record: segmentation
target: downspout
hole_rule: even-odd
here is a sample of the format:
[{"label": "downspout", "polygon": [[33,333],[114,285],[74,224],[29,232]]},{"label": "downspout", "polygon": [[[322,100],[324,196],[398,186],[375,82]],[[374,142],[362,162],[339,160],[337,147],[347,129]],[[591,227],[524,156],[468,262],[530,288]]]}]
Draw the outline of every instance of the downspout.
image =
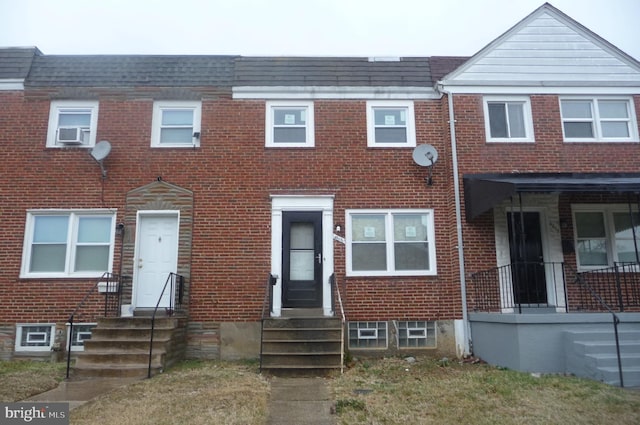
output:
[{"label": "downspout", "polygon": [[454,187],[455,210],[456,222],[457,244],[461,295],[462,309],[463,343],[461,355],[465,356],[471,354],[470,349],[470,343],[471,339],[468,316],[466,281],[464,251],[462,227],[461,199],[460,194],[456,136],[455,127],[455,118],[452,94],[446,90],[441,82],[438,82],[438,88],[441,93],[446,94],[448,98],[449,120],[450,131]]}]

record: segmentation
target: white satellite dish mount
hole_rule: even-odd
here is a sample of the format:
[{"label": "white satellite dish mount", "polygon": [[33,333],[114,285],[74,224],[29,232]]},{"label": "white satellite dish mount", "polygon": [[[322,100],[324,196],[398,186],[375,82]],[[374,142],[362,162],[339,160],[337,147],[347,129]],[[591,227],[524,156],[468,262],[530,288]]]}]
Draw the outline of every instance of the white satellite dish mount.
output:
[{"label": "white satellite dish mount", "polygon": [[432,172],[434,164],[438,161],[438,153],[436,149],[432,145],[426,144],[422,144],[414,148],[412,156],[415,163],[420,166],[428,168],[428,174],[426,178],[425,178],[427,185],[431,186],[433,182],[432,177]]},{"label": "white satellite dish mount", "polygon": [[104,165],[104,161],[109,154],[111,150],[111,145],[109,141],[104,140],[97,143],[91,151],[90,154],[95,161],[100,165],[103,179],[106,179],[107,175],[106,169]]}]

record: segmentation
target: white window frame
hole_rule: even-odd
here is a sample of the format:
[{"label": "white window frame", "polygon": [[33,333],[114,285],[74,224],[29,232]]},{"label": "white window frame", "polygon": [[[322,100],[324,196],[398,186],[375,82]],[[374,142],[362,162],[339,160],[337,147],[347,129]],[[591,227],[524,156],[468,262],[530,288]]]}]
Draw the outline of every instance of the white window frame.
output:
[{"label": "white window frame", "polygon": [[[18,352],[45,352],[51,351],[55,341],[55,324],[51,323],[17,323],[16,326],[15,351]],[[30,327],[50,327],[50,334],[49,338],[48,345],[42,346],[26,346],[22,345],[22,338],[24,330]]]},{"label": "white window frame", "polygon": [[[389,324],[385,321],[354,321],[347,324],[347,340],[349,349],[354,350],[385,350],[388,348],[389,338]],[[357,345],[351,345],[352,338],[350,333],[355,330]],[[362,331],[373,331],[374,336],[363,335]],[[379,328],[384,328],[384,339],[380,338]],[[366,345],[373,345],[371,346],[359,346],[360,341],[366,341]]]},{"label": "white window frame", "polygon": [[[436,322],[434,321],[420,320],[405,320],[396,322],[397,336],[397,342],[398,348],[403,350],[426,349],[432,349],[437,348],[437,339]],[[425,340],[425,346],[420,346],[417,342],[415,346],[408,343],[413,340]],[[411,335],[411,331],[420,331],[421,335]],[[406,337],[404,338],[400,337],[401,331],[406,331]],[[410,322],[416,325],[414,326],[409,326]],[[406,340],[406,345],[401,342]]]},{"label": "white window frame", "polygon": [[[66,100],[62,101],[51,101],[50,108],[46,146],[50,148],[67,148],[74,147],[89,148],[95,146],[97,129],[99,101],[79,101]],[[82,142],[62,142],[58,141],[59,117],[61,113],[75,111],[87,112],[91,114],[89,130],[79,128],[79,130],[84,136]]]},{"label": "white window frame", "polygon": [[[572,207],[573,233],[576,258],[578,271],[583,271],[606,268],[614,265],[614,262],[618,262],[618,253],[616,247],[614,213],[625,214],[629,214],[629,206],[622,204],[574,204]],[[604,235],[607,259],[607,264],[597,265],[581,265],[578,249],[578,236],[576,214],[581,212],[590,212],[602,214],[604,218],[605,236]],[[637,214],[639,209],[632,207],[632,213]],[[639,239],[640,235],[636,235]]]},{"label": "white window frame", "polygon": [[[638,127],[633,99],[627,96],[564,96],[559,98],[559,104],[563,137],[564,142],[568,143],[581,142],[639,142],[638,131]],[[586,101],[590,102],[592,119],[564,118],[562,112],[562,101]],[[628,119],[620,118],[610,118],[604,119],[600,117],[599,106],[599,101],[619,101],[624,102],[627,106]],[[565,134],[565,121],[570,122],[591,122],[593,130],[594,137],[590,138],[567,138]],[[628,122],[629,137],[603,137],[601,125],[603,121]]]},{"label": "white window frame", "polygon": [[[31,210],[27,211],[23,249],[21,272],[20,278],[63,278],[74,277],[83,278],[88,277],[90,278],[102,276],[104,272],[112,270],[114,257],[116,217],[115,211],[111,210],[100,209],[98,210]],[[39,216],[69,216],[69,222],[66,245],[65,270],[62,272],[32,272],[28,270],[31,263],[32,244],[34,235],[35,218]],[[79,219],[87,217],[108,217],[112,220],[110,233],[108,266],[106,270],[89,272],[85,271],[78,272],[72,271],[75,265],[78,229]]]},{"label": "white window frame", "polygon": [[[367,129],[367,147],[396,148],[416,147],[416,141],[414,101],[398,101],[367,101],[366,107]],[[375,135],[375,109],[404,109],[406,114],[406,142],[402,143],[376,142]]]},{"label": "white window frame", "polygon": [[[90,327],[94,328],[98,323],[74,323],[74,331],[80,327]],[[70,329],[70,325],[68,322],[66,325],[66,332],[67,336],[66,341],[65,350],[69,348],[69,339],[71,338]],[[71,344],[71,351],[84,351],[84,345],[79,345]],[[82,331],[77,334],[83,333],[81,334],[87,334],[91,335],[91,332]]]},{"label": "white window frame", "polygon": [[[346,235],[346,256],[347,276],[437,276],[436,257],[434,209],[365,209],[361,210],[351,209],[345,211]],[[427,270],[395,270],[395,261],[393,216],[402,214],[423,215],[427,215],[427,233],[429,248],[429,264],[430,268]],[[352,231],[352,218],[357,215],[373,215],[385,215],[385,237],[387,268],[386,270],[371,270],[361,271],[353,270],[352,259],[353,244]]]},{"label": "white window frame", "polygon": [[[266,101],[265,124],[265,146],[272,148],[313,148],[315,144],[314,109],[314,103],[311,101]],[[304,109],[306,112],[305,137],[305,141],[300,143],[293,143],[277,142],[274,138],[274,130],[275,126],[274,111],[278,109]]]},{"label": "white window frame", "polygon": [[[519,143],[533,143],[535,140],[533,127],[532,112],[530,98],[525,96],[485,96],[483,99],[483,106],[486,138],[487,142],[505,143],[510,143],[514,142]],[[514,104],[521,104],[523,113],[525,136],[523,137],[492,137],[491,134],[489,110],[489,103]],[[508,113],[508,108],[505,108],[507,116],[507,126],[509,126]]]},{"label": "white window frame", "polygon": [[[151,147],[158,148],[195,148],[200,146],[202,103],[201,101],[155,101],[153,105],[152,127],[151,138]],[[177,110],[175,109],[193,110],[192,137],[192,143],[173,143],[161,142],[162,119],[164,110]]]}]

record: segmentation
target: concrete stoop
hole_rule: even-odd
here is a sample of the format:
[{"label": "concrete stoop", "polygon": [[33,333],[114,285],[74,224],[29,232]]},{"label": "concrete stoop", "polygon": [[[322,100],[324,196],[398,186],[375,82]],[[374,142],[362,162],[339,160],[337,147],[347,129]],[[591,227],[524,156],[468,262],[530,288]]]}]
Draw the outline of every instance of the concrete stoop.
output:
[{"label": "concrete stoop", "polygon": [[[614,333],[613,329],[596,329],[587,331],[565,331],[565,351],[567,372],[577,376],[589,378],[609,384],[619,386],[620,382]],[[620,352],[624,383],[625,387],[640,387],[640,330],[619,330]]]},{"label": "concrete stoop", "polygon": [[[78,352],[75,365],[71,368],[71,377],[75,379],[96,378],[137,378],[146,377],[148,373],[151,329],[151,319],[147,317],[129,317],[125,318],[104,318],[99,320],[96,327],[92,331],[91,339],[84,341],[84,352]],[[155,319],[153,348],[151,359],[151,371],[152,375],[158,374],[177,361],[183,358],[186,348],[186,319],[175,317],[162,317]]]},{"label": "concrete stoop", "polygon": [[261,360],[262,370],[273,375],[284,376],[305,376],[324,375],[341,369],[342,363],[342,321],[338,318],[316,317],[286,317],[267,319],[263,322]]}]

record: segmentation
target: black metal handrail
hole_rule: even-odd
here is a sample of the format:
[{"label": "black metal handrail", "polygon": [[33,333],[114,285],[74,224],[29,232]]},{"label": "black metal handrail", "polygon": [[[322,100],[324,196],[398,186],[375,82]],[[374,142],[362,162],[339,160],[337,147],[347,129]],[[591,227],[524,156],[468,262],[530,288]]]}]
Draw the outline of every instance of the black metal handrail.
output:
[{"label": "black metal handrail", "polygon": [[[345,336],[344,334],[346,322],[346,317],[341,295],[338,283],[334,273],[330,276],[330,280],[332,291],[335,290],[335,294],[337,295],[338,305],[340,309],[341,319],[341,374],[344,370],[344,352]],[[332,295],[332,301],[333,299],[333,293]]]},{"label": "black metal handrail", "polygon": [[[471,281],[473,285],[474,311],[503,312],[507,310],[512,310],[522,314],[523,308],[532,309],[553,307],[566,309],[566,283],[564,263],[560,262],[515,262],[510,264],[489,269],[471,274]],[[549,303],[550,294],[554,294],[555,306]],[[528,285],[522,284],[526,280],[533,280]]]},{"label": "black metal handrail", "polygon": [[174,307],[174,298],[175,296],[174,289],[177,285],[177,292],[178,300],[177,305],[181,305],[183,300],[184,284],[184,276],[172,272],[168,275],[155,307],[151,319],[150,343],[149,350],[148,373],[148,378],[151,378],[151,369],[155,322],[156,315],[165,292],[168,286],[170,287],[169,294],[169,307],[165,310],[168,316],[172,316],[175,312]]},{"label": "black metal handrail", "polygon": [[612,315],[615,339],[617,359],[618,369],[620,381],[620,387],[624,387],[623,373],[620,350],[620,345],[618,327],[620,320],[618,316],[602,297],[584,280],[584,273],[579,273],[575,271],[575,283],[580,285],[590,293],[597,300],[600,305]]},{"label": "black metal handrail", "polygon": [[260,349],[260,371],[262,371],[263,361],[263,342],[264,326],[264,322],[267,318],[267,310],[269,314],[272,308],[273,298],[273,287],[276,285],[278,277],[273,275],[274,274],[269,273],[266,285],[265,294],[263,301],[262,308],[261,316]]},{"label": "black metal handrail", "polygon": [[[608,305],[613,309],[623,313],[628,308],[640,307],[640,264],[636,263],[622,262],[618,262],[613,265],[614,266],[581,272],[574,272],[580,277],[583,282],[588,283],[591,290],[595,293]],[[580,303],[577,309],[582,310],[597,310],[600,305],[599,303],[594,303],[594,297],[585,297],[586,293],[581,291]]]},{"label": "black metal handrail", "polygon": [[74,320],[76,316],[84,306],[86,301],[93,295],[100,292],[101,284],[104,285],[104,317],[108,317],[110,313],[115,312],[116,317],[120,308],[120,297],[122,289],[121,280],[121,276],[106,271],[100,278],[85,294],[82,300],[78,303],[68,319],[69,328],[68,333],[67,358],[66,375],[66,379],[69,379],[70,375],[71,354],[73,341],[73,334]]}]

